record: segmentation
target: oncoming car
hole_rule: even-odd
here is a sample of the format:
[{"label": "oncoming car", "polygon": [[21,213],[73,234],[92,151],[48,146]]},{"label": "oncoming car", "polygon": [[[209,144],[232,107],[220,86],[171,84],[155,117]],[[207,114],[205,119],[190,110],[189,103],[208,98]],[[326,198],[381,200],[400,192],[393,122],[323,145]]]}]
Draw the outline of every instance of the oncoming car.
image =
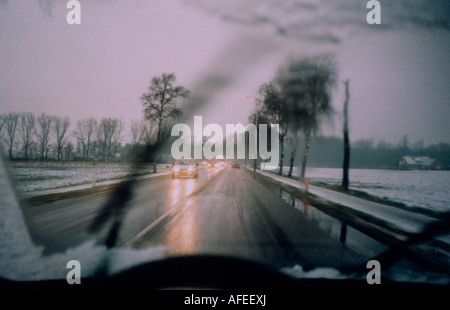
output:
[{"label": "oncoming car", "polygon": [[183,159],[181,160],[177,160],[172,166],[172,178],[177,178],[182,176],[185,177],[190,177],[197,178],[198,176],[198,169],[197,167],[198,165],[195,160],[187,159]]},{"label": "oncoming car", "polygon": [[236,161],[233,161],[231,164],[231,168],[236,168],[240,169],[240,163]]}]

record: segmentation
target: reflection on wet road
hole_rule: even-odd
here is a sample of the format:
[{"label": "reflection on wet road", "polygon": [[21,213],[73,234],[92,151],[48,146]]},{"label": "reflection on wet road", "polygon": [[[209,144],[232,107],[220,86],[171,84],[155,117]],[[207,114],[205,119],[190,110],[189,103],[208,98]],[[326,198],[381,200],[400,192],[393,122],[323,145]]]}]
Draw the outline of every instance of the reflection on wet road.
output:
[{"label": "reflection on wet road", "polygon": [[[234,256],[271,263],[280,264],[298,263],[304,266],[317,266],[315,265],[342,267],[358,266],[374,253],[370,251],[360,253],[352,250],[337,238],[331,235],[327,225],[342,225],[337,221],[331,224],[329,219],[325,220],[325,227],[313,210],[313,217],[309,215],[311,208],[299,212],[298,208],[294,208],[274,191],[257,181],[243,169],[226,169],[215,178],[210,179],[193,193],[178,201],[163,219],[128,244],[136,248],[144,248],[150,246],[167,245],[167,254],[172,255],[208,254]],[[182,189],[172,188],[176,192]]]}]

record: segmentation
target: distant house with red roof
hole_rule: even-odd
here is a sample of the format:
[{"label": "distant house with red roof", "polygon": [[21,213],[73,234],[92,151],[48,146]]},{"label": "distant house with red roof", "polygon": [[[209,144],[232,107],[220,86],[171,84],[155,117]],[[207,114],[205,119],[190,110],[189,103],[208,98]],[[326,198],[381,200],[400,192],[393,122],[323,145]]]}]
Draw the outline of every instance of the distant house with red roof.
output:
[{"label": "distant house with red roof", "polygon": [[425,156],[419,156],[415,157],[411,156],[403,156],[399,162],[399,166],[404,169],[411,170],[442,170],[442,165],[438,160]]}]

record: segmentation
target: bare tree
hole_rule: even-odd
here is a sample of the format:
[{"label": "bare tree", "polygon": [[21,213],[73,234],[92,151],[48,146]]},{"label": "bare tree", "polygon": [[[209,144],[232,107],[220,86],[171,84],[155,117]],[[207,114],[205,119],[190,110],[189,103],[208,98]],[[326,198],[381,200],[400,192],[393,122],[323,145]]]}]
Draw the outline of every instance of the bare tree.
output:
[{"label": "bare tree", "polygon": [[[264,124],[270,124],[270,122],[265,115],[261,112],[262,102],[259,98],[255,98],[256,106],[256,110],[248,117],[248,121],[253,124],[255,124],[256,128],[258,128],[257,133],[257,146],[256,159],[254,160],[253,171],[255,172],[258,167],[259,161],[259,144],[260,138],[259,125]],[[268,126],[267,130],[270,130],[270,126]]]},{"label": "bare tree", "polygon": [[144,120],[140,122],[142,123],[141,127],[141,131],[142,129],[141,136],[142,142],[146,145],[151,145],[154,139],[154,128],[153,123],[152,123],[148,121]]},{"label": "bare tree", "polygon": [[296,132],[292,133],[296,136],[292,137],[288,137],[290,138],[288,140],[292,148],[291,150],[289,166],[288,177],[292,177],[294,163],[295,157],[297,150],[298,142],[298,138],[296,137],[297,133]]},{"label": "bare tree", "polygon": [[[148,121],[144,119],[136,120],[138,119],[133,119],[130,124],[130,128],[129,137],[131,138],[130,145],[125,147],[122,151],[122,156],[134,162],[141,161],[145,159],[146,145],[150,145],[152,141],[153,136],[152,127]],[[123,152],[125,152],[125,157]]]},{"label": "bare tree", "polygon": [[304,181],[306,165],[310,147],[311,137],[319,131],[323,119],[330,116],[333,110],[331,104],[331,89],[336,84],[337,74],[336,66],[333,58],[327,56],[323,57],[305,58],[291,61],[280,73],[280,82],[282,93],[289,107],[290,123],[295,130],[303,133],[305,145],[305,150],[302,163],[300,179]]},{"label": "bare tree", "polygon": [[74,147],[73,143],[72,142],[68,142],[65,146],[64,148],[64,152],[65,156],[64,157],[66,161],[67,161],[71,160]]},{"label": "bare tree", "polygon": [[130,127],[131,139],[131,156],[133,161],[137,161],[138,155],[139,147],[143,140],[144,132],[145,120],[132,120],[131,123]]},{"label": "bare tree", "polygon": [[13,149],[16,132],[18,122],[19,118],[19,114],[14,112],[9,112],[8,114],[4,115],[3,119],[7,137],[6,141],[8,146],[9,152],[9,158],[13,160]]},{"label": "bare tree", "polygon": [[84,123],[85,119],[83,119],[77,121],[76,128],[74,132],[74,134],[77,140],[78,150],[78,152],[81,152],[83,158],[86,158],[86,134],[84,126]]},{"label": "bare tree", "polygon": [[20,114],[20,121],[19,132],[21,136],[22,142],[23,151],[24,159],[28,161],[28,156],[30,145],[33,139],[35,128],[35,116],[33,113],[29,112],[25,112]]},{"label": "bare tree", "polygon": [[37,156],[38,152],[38,146],[37,142],[33,139],[30,143],[28,153],[28,158],[31,159],[35,159],[39,156]]},{"label": "bare tree", "polygon": [[114,147],[113,142],[113,137],[119,129],[120,125],[119,126],[120,120],[116,119],[108,118],[103,118],[99,123],[97,129],[97,140],[99,143],[100,151],[103,157],[103,161],[109,161],[111,157]]},{"label": "bare tree", "polygon": [[268,120],[270,124],[278,124],[279,126],[280,159],[279,162],[279,172],[280,176],[282,173],[284,158],[284,140],[286,135],[288,131],[288,108],[286,104],[286,101],[282,98],[281,93],[276,81],[271,81],[270,83],[264,84],[260,86],[259,91],[259,96],[263,98],[262,100],[262,104],[260,108],[260,113],[265,116]]},{"label": "bare tree", "polygon": [[46,159],[47,149],[49,143],[52,126],[53,121],[54,117],[51,116],[44,113],[43,113],[38,116],[38,121],[36,129],[36,135],[38,142],[40,154],[40,160],[42,160]]},{"label": "bare tree", "polygon": [[142,130],[143,132],[142,125],[143,125],[142,121],[133,119],[131,122],[130,128],[131,138],[131,144],[133,145],[137,145],[141,143],[142,141]]},{"label": "bare tree", "polygon": [[70,119],[67,117],[62,118],[58,117],[55,116],[53,120],[53,125],[56,143],[57,158],[58,162],[62,157],[62,152],[68,138],[68,129],[70,125]]},{"label": "bare tree", "polygon": [[91,139],[92,141],[93,136],[98,125],[98,121],[95,118],[91,117],[87,119],[86,119],[84,123],[85,130],[86,136],[86,158],[89,160],[91,144]]},{"label": "bare tree", "polygon": [[[190,93],[184,86],[175,86],[176,78],[175,73],[163,73],[160,77],[153,77],[148,88],[148,92],[143,94],[140,99],[144,107],[144,114],[146,119],[156,124],[156,145],[161,144],[161,137],[164,135],[163,130],[169,121],[181,117],[182,113],[181,109],[177,107],[177,98],[188,98]],[[154,172],[156,172],[156,163],[154,157]]]},{"label": "bare tree", "polygon": [[95,157],[97,158],[102,158],[103,161],[107,160],[106,159],[106,143],[104,137],[104,129],[102,125],[101,124],[102,120],[101,119],[97,126],[95,132],[96,139],[93,143],[93,147],[95,150]]},{"label": "bare tree", "polygon": [[120,149],[122,140],[123,140],[123,134],[122,136],[124,125],[124,124],[123,120],[117,119],[115,119],[114,126],[114,130],[112,136],[112,142],[111,140],[112,146],[112,153],[114,161],[116,157],[116,156]]},{"label": "bare tree", "polygon": [[176,105],[176,98],[187,98],[190,92],[182,86],[176,86],[172,85],[176,82],[176,77],[174,73],[164,73],[159,77],[155,77],[152,79],[148,88],[148,92],[143,94],[141,97],[141,101],[144,106],[144,109],[145,118],[155,123],[157,127],[156,131],[157,145],[160,141],[163,127],[167,121],[181,116],[182,112]]},{"label": "bare tree", "polygon": [[78,141],[82,147],[82,156],[88,160],[90,155],[92,140],[94,134],[98,126],[98,122],[95,118],[91,117],[92,118],[85,118],[81,120],[77,121],[77,126],[75,131],[75,135]]}]

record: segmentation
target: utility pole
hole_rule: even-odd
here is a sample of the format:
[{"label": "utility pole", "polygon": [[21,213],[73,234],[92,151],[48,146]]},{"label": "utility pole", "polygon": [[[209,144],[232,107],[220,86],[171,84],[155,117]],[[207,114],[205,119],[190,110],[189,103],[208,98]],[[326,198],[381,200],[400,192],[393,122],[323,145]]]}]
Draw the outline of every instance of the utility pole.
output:
[{"label": "utility pole", "polygon": [[344,123],[343,130],[344,146],[344,150],[343,173],[342,186],[347,192],[349,185],[349,175],[350,153],[349,131],[348,126],[348,107],[350,95],[349,94],[349,79],[344,82],[345,86],[346,98],[344,104]]}]

